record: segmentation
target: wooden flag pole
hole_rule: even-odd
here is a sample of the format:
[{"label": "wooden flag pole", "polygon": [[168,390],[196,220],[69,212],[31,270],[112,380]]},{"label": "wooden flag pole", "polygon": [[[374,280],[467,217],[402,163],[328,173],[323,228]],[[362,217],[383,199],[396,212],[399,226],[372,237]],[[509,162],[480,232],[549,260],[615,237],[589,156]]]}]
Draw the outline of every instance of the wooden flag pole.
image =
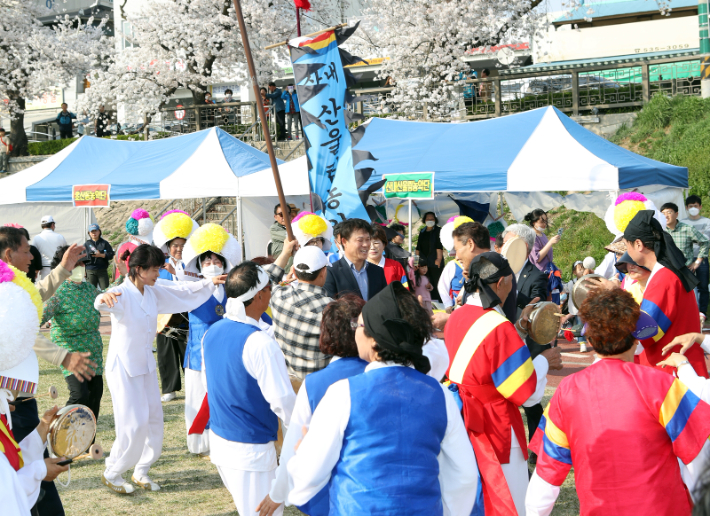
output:
[{"label": "wooden flag pole", "polygon": [[250,78],[256,99],[256,103],[266,143],[267,150],[282,211],[284,215],[284,223],[289,241],[294,239],[290,218],[290,208],[286,202],[284,193],[276,160],[263,104],[258,83],[252,55],[250,48],[246,27],[241,9],[240,0],[233,0],[247,62]]},{"label": "wooden flag pole", "polygon": [[[343,27],[347,26],[347,23],[342,23],[316,32],[305,35],[304,37],[310,37],[314,36]],[[265,51],[266,50],[274,48],[287,44],[288,40],[280,42],[264,47]]]}]

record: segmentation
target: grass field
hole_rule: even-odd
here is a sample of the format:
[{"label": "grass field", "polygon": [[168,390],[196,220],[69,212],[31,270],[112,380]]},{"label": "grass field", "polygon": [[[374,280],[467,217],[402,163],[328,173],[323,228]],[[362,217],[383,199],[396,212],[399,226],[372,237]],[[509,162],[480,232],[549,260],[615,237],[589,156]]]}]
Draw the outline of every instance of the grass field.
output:
[{"label": "grass field", "polygon": [[[231,496],[224,487],[215,466],[190,454],[186,447],[183,393],[178,393],[178,399],[163,404],[165,425],[165,432],[162,456],[151,470],[151,477],[163,488],[157,492],[147,492],[139,489],[133,495],[119,495],[112,492],[102,484],[100,478],[104,468],[104,461],[81,461],[71,466],[71,484],[66,488],[58,486],[67,516],[102,515],[129,515],[133,516],[174,515],[237,515]],[[38,399],[41,413],[51,407],[55,400],[60,407],[64,405],[68,396],[68,390],[60,370],[40,360],[40,390],[44,392],[49,385],[55,385],[59,393],[58,400]],[[104,381],[104,392],[98,424],[97,441],[108,455],[115,436],[110,392]],[[573,475],[570,475],[563,487],[553,515],[560,516],[576,515],[580,512],[573,482]],[[289,516],[303,514],[290,506],[284,513]],[[58,479],[66,484],[67,474],[62,474]],[[126,474],[126,479],[130,479],[131,471]],[[106,350],[109,341],[105,338]],[[549,400],[550,391],[544,403]]]}]

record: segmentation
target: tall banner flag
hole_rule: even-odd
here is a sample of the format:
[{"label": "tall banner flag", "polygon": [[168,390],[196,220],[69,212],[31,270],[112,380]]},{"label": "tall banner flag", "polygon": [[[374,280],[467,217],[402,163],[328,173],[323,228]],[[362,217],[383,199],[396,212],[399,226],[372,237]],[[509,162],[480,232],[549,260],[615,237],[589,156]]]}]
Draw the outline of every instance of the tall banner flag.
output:
[{"label": "tall banner flag", "polygon": [[357,29],[359,23],[352,27],[345,27],[325,32],[313,37],[299,37],[288,42],[299,100],[303,131],[305,135],[310,184],[314,211],[323,215],[334,224],[350,218],[361,218],[367,220],[374,218],[374,208],[365,206],[369,194],[381,188],[385,180],[369,186],[366,190],[359,190],[368,180],[373,172],[372,168],[354,169],[359,162],[367,159],[376,160],[369,152],[351,149],[363,137],[365,128],[361,126],[351,132],[348,128],[353,122],[363,120],[364,116],[347,110],[347,105],[358,101],[346,90],[358,81],[344,66],[364,61],[339,48]]}]

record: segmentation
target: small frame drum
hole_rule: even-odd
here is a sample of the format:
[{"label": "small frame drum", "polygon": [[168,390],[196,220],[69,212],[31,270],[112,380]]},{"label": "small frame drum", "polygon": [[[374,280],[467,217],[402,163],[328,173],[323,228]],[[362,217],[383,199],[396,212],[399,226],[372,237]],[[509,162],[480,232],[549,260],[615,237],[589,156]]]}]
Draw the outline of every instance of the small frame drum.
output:
[{"label": "small frame drum", "polygon": [[560,310],[558,305],[554,303],[545,301],[546,302],[538,302],[530,315],[530,323],[529,336],[536,342],[541,345],[550,343],[558,334],[560,327]]},{"label": "small frame drum", "polygon": [[599,278],[605,278],[598,274],[590,274],[582,277],[576,282],[574,286],[571,294],[570,299],[577,310],[581,310],[581,305],[588,295],[590,291],[589,285],[588,285],[586,280],[590,279]]},{"label": "small frame drum", "polygon": [[50,425],[48,437],[48,446],[51,457],[64,457],[68,459],[73,459],[85,453],[92,445],[96,432],[96,420],[92,411],[87,406],[74,404],[65,406],[58,411]]},{"label": "small frame drum", "polygon": [[501,254],[507,259],[514,274],[518,274],[522,268],[528,256],[527,246],[523,239],[518,237],[516,237],[509,240],[504,245],[501,250]]}]

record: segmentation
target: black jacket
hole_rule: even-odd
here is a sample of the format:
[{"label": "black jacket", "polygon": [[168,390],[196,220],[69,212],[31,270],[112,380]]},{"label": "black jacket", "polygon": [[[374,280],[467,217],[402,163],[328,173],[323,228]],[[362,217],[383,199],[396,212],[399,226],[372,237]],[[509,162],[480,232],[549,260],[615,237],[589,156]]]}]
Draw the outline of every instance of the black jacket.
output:
[{"label": "black jacket", "polygon": [[[95,242],[91,239],[86,240],[85,244],[87,256],[86,270],[103,270],[108,269],[110,260],[113,259],[115,253],[111,246],[107,241],[100,237],[99,240]],[[106,255],[106,258],[94,257],[92,254],[95,250]]]},{"label": "black jacket", "polygon": [[411,256],[409,252],[400,246],[393,243],[389,243],[385,248],[385,253],[384,251],[385,258],[393,259],[400,263],[406,272],[410,271],[408,261],[410,256]]},{"label": "black jacket", "polygon": [[[524,266],[520,274],[517,287],[517,318],[520,318],[523,308],[531,302],[534,298],[539,297],[539,301],[546,301],[548,296],[547,287],[547,276],[529,261]],[[528,337],[526,343],[533,359],[543,351],[551,346],[549,344],[540,345]]]},{"label": "black jacket", "polygon": [[[339,294],[350,293],[362,298],[363,297],[354,275],[346,259],[343,257],[328,268],[325,288],[329,297],[334,298]],[[368,262],[366,270],[368,281],[368,300],[373,297],[387,286],[383,268]]]}]

